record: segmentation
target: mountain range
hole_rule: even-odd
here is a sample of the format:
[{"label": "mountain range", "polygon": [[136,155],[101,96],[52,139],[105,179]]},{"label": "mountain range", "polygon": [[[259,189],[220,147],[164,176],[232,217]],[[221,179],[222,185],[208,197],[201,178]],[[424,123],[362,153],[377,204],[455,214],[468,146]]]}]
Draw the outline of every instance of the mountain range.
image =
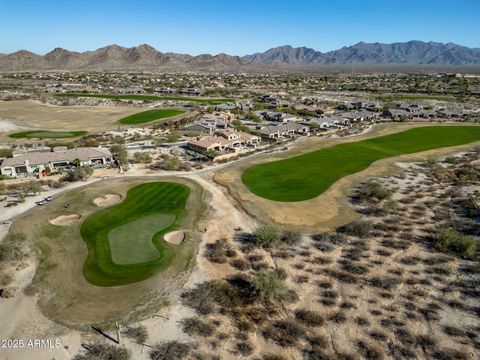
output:
[{"label": "mountain range", "polygon": [[25,50],[21,50],[10,54],[0,54],[0,71],[64,70],[175,70],[182,71],[193,70],[236,71],[262,67],[297,68],[311,68],[338,65],[364,66],[387,65],[455,66],[480,66],[480,49],[467,47],[451,43],[409,41],[409,42],[385,44],[360,42],[354,45],[323,53],[307,47],[294,47],[287,45],[273,48],[261,53],[256,53],[242,57],[223,54],[214,55],[204,54],[196,56],[174,53],[163,53],[146,44],[128,48],[117,45],[111,45],[93,51],[77,52],[56,48],[43,56]]}]

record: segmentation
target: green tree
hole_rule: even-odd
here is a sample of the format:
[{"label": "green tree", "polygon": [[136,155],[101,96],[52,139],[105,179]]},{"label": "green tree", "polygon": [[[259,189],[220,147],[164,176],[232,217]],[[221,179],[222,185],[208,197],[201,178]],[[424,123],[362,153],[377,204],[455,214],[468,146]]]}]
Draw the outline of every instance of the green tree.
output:
[{"label": "green tree", "polygon": [[259,299],[263,301],[267,301],[277,303],[288,301],[291,297],[287,286],[284,279],[280,276],[278,272],[264,269],[256,272],[253,277],[254,281],[253,282],[255,287],[258,292]]},{"label": "green tree", "polygon": [[281,231],[276,227],[272,225],[265,225],[256,229],[253,235],[253,240],[255,244],[259,247],[266,248],[270,248],[276,246],[280,242],[282,235]]}]

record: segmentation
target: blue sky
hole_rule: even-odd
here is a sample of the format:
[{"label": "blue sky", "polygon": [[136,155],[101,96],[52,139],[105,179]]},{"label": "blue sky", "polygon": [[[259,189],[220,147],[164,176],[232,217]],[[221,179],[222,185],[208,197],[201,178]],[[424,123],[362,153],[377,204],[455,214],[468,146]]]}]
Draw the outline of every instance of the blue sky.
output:
[{"label": "blue sky", "polygon": [[331,0],[327,1],[239,0],[82,0],[0,0],[0,53],[8,53],[23,49],[43,54],[57,47],[80,51],[91,50],[114,43],[128,47],[148,43],[159,50],[194,54],[223,52],[234,55],[243,55],[281,45],[306,46],[322,51],[332,50],[360,42],[392,42],[413,40],[452,42],[472,47],[480,47],[480,0]]}]

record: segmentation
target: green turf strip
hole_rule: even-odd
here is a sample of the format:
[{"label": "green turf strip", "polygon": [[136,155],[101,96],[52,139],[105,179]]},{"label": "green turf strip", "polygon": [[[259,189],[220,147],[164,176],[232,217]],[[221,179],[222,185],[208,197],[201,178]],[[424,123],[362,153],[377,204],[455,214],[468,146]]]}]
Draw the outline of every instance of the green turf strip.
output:
[{"label": "green turf strip", "polygon": [[13,138],[65,138],[82,136],[88,133],[85,131],[59,131],[37,130],[32,131],[19,132],[8,135]]},{"label": "green turf strip", "polygon": [[125,117],[119,120],[120,123],[125,124],[139,124],[146,123],[175,116],[185,113],[187,111],[175,109],[152,109]]},{"label": "green turf strip", "polygon": [[159,251],[153,244],[152,240],[154,235],[159,231],[173,224],[176,217],[172,214],[153,214],[139,219],[120,226],[113,229],[108,235],[113,263],[120,265],[125,265],[145,262],[154,260],[160,255]]},{"label": "green turf strip", "polygon": [[[183,218],[186,214],[185,205],[190,192],[189,187],[178,183],[164,182],[155,182],[140,185],[130,189],[125,200],[119,204],[96,212],[89,216],[81,226],[81,235],[88,247],[88,256],[84,266],[84,275],[91,284],[102,286],[114,286],[127,284],[143,280],[151,276],[157,271],[170,265],[175,256],[176,250],[185,244],[177,246],[169,244],[163,240],[163,235],[180,227]],[[130,264],[116,264],[113,259],[109,236],[112,231],[155,214],[169,215],[174,219],[173,223],[165,223],[155,229],[156,231],[150,240],[159,254],[154,259],[138,263],[136,261],[140,256],[148,257],[152,255],[151,248],[144,247],[144,242],[139,242],[139,248],[132,252],[132,259],[128,259],[128,254],[122,253],[122,260]],[[146,252],[141,256],[142,248]],[[120,250],[115,248],[117,255]]]},{"label": "green turf strip", "polygon": [[369,139],[361,141],[342,144],[286,159],[257,165],[246,169],[242,175],[242,181],[252,192],[261,197],[275,201],[288,202],[308,200],[318,196],[325,191],[335,182],[343,177],[363,170],[377,160],[400,155],[414,153],[444,147],[454,146],[474,142],[480,140],[480,126],[430,126],[417,128],[394,134]]},{"label": "green turf strip", "polygon": [[232,102],[236,100],[232,98],[201,98],[193,97],[171,96],[144,95],[123,95],[101,94],[94,94],[72,93],[60,93],[53,96],[62,97],[88,97],[109,99],[116,100],[133,100],[154,101],[163,100],[176,101],[195,102],[203,104],[212,105],[216,105],[228,102]]}]

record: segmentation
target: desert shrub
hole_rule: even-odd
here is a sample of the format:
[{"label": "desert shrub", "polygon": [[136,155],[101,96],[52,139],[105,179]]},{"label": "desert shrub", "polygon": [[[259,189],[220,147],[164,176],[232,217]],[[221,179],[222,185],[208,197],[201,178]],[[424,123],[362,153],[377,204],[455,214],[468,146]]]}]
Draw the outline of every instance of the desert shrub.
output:
[{"label": "desert shrub", "polygon": [[63,182],[67,182],[86,181],[93,173],[93,168],[89,166],[79,166],[69,171],[59,180]]},{"label": "desert shrub", "polygon": [[320,233],[314,234],[311,236],[312,240],[320,242],[324,242],[336,245],[341,244],[343,244],[347,242],[347,238],[342,234],[335,232],[331,233]]},{"label": "desert shrub", "polygon": [[287,228],[282,231],[281,239],[282,243],[284,243],[288,245],[294,245],[298,244],[301,240],[302,237],[300,232],[297,231],[290,228]]},{"label": "desert shrub", "polygon": [[246,341],[240,341],[235,344],[235,352],[241,355],[242,356],[248,356],[252,354],[254,350],[254,347],[250,342]]},{"label": "desert shrub", "polygon": [[166,360],[177,359],[179,360],[187,358],[191,351],[190,345],[176,341],[171,341],[167,342],[164,342],[154,345],[149,357],[153,360]]},{"label": "desert shrub", "polygon": [[182,327],[182,331],[189,335],[195,335],[204,337],[208,337],[213,335],[215,331],[214,326],[195,317],[188,318],[182,319],[180,323]]},{"label": "desert shrub", "polygon": [[368,267],[364,265],[357,262],[346,261],[342,261],[341,264],[342,268],[346,271],[352,273],[362,275],[368,273],[369,271]]},{"label": "desert shrub", "polygon": [[363,237],[367,236],[372,229],[373,229],[373,225],[371,221],[361,220],[357,220],[359,221],[354,221],[339,228],[338,231],[341,233],[343,233],[354,236]]},{"label": "desert shrub", "polygon": [[230,265],[238,270],[243,271],[249,269],[250,266],[249,265],[245,260],[239,259],[235,259],[230,262]]},{"label": "desert shrub", "polygon": [[207,244],[206,249],[206,256],[209,261],[217,263],[225,263],[229,257],[233,257],[236,255],[235,250],[234,251],[225,239],[221,239],[211,244]]},{"label": "desert shrub", "polygon": [[459,350],[455,349],[439,349],[441,350],[437,350],[432,354],[434,359],[441,360],[468,360],[472,358],[468,352],[463,352]]},{"label": "desert shrub", "polygon": [[385,342],[388,338],[388,336],[383,332],[378,330],[374,330],[370,332],[369,331],[369,336],[377,341]]},{"label": "desert shrub", "polygon": [[330,316],[329,319],[330,320],[336,323],[341,324],[345,323],[347,321],[347,317],[344,311],[338,311]]},{"label": "desert shrub", "polygon": [[362,317],[358,317],[355,319],[355,323],[358,325],[363,327],[364,326],[369,326],[370,324],[369,320],[366,318]]},{"label": "desert shrub", "polygon": [[373,360],[377,360],[384,359],[384,355],[380,347],[376,346],[372,344],[369,344],[364,341],[361,340],[357,342],[357,347],[360,352],[366,359]]},{"label": "desert shrub", "polygon": [[265,225],[256,229],[254,233],[252,238],[255,244],[259,247],[266,248],[270,248],[278,245],[282,237],[281,231],[276,227],[272,225]]},{"label": "desert shrub", "polygon": [[369,202],[373,200],[383,200],[388,198],[392,196],[392,191],[377,182],[372,181],[365,184],[359,189],[357,194],[358,198],[362,201]]},{"label": "desert shrub", "polygon": [[305,309],[300,309],[295,311],[295,318],[300,321],[306,325],[311,326],[319,326],[323,325],[324,321],[324,319],[322,315],[318,312]]},{"label": "desert shrub", "polygon": [[127,360],[131,358],[130,351],[123,347],[101,343],[97,343],[89,346],[89,351],[87,351],[83,354],[78,354],[73,357],[73,360]]},{"label": "desert shrub", "polygon": [[443,331],[448,335],[454,337],[461,337],[465,336],[465,332],[461,329],[457,327],[447,325],[443,327]]},{"label": "desert shrub", "polygon": [[475,241],[468,237],[450,228],[443,227],[438,229],[435,236],[433,240],[434,248],[440,251],[453,253],[463,257],[472,257],[475,253],[477,245]]},{"label": "desert shrub", "polygon": [[291,295],[285,282],[281,275],[274,271],[262,270],[254,274],[254,278],[253,283],[258,292],[259,299],[263,301],[280,302],[291,301]]},{"label": "desert shrub", "polygon": [[296,322],[289,320],[277,320],[264,329],[262,333],[265,339],[273,341],[280,346],[284,347],[288,347],[295,346],[305,335],[305,331]]},{"label": "desert shrub", "polygon": [[141,326],[129,327],[128,327],[122,330],[122,333],[126,336],[133,339],[137,342],[141,344],[145,343],[146,342],[148,338],[148,334],[147,329],[144,325],[139,325]]},{"label": "desert shrub", "polygon": [[281,355],[275,354],[265,354],[262,356],[262,360],[287,360],[287,358]]},{"label": "desert shrub", "polygon": [[148,152],[135,152],[133,155],[133,162],[136,163],[150,163],[152,162],[152,158],[150,153]]},{"label": "desert shrub", "polygon": [[397,278],[389,277],[382,277],[376,276],[371,278],[369,282],[371,286],[377,287],[380,288],[387,290],[391,290],[397,286],[400,282]]},{"label": "desert shrub", "polygon": [[181,298],[184,305],[191,307],[196,310],[197,314],[205,315],[213,312],[215,304],[229,308],[237,307],[241,302],[239,296],[233,287],[227,283],[216,280],[208,281],[198,284],[193,288],[188,290],[181,294]]}]

